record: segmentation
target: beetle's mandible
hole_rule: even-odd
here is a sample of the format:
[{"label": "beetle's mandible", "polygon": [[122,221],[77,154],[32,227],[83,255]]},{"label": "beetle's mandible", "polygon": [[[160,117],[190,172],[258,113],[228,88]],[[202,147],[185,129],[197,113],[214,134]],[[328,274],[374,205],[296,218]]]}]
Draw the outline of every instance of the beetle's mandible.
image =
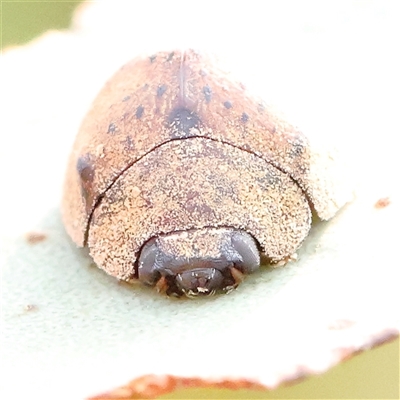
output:
[{"label": "beetle's mandible", "polygon": [[311,221],[311,204],[322,219],[331,217],[325,210],[328,194],[318,186],[325,179],[309,172],[313,167],[313,155],[306,136],[247,93],[243,85],[233,80],[206,56],[193,50],[158,53],[150,57],[140,57],[123,66],[106,84],[97,97],[81,126],[68,164],[62,208],[64,223],[69,234],[78,246],[88,246],[94,262],[109,274],[126,281],[137,279],[169,295],[189,297],[229,292],[239,284],[245,275],[259,269],[261,252],[270,263],[284,262],[297,250],[309,232]]}]

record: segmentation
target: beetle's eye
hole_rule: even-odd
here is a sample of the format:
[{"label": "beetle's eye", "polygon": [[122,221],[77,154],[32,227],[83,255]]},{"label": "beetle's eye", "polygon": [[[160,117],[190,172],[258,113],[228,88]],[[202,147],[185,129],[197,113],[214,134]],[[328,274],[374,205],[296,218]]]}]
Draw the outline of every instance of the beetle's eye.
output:
[{"label": "beetle's eye", "polygon": [[150,285],[154,285],[156,281],[160,278],[160,274],[156,268],[156,261],[159,250],[155,239],[151,239],[142,249],[138,263],[138,273],[141,280],[146,283]]},{"label": "beetle's eye", "polygon": [[240,257],[235,258],[233,255],[233,260],[231,260],[235,263],[235,267],[240,269],[243,273],[251,273],[258,269],[260,265],[260,258],[259,251],[257,247],[256,243],[252,236],[247,233],[243,231],[233,231],[231,237],[231,244],[233,248],[237,253]]}]

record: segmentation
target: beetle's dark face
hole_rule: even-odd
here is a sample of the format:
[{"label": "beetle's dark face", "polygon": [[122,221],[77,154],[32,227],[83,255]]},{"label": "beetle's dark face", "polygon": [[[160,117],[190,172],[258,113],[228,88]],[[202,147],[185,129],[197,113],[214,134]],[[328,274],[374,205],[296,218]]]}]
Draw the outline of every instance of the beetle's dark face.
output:
[{"label": "beetle's dark face", "polygon": [[225,228],[204,228],[199,230],[194,230],[162,235],[152,239],[142,248],[138,263],[138,275],[140,280],[146,284],[156,286],[158,290],[170,295],[180,296],[185,295],[189,297],[212,295],[216,293],[227,293],[234,289],[242,280],[244,274],[252,273],[259,268],[260,262],[259,252],[255,241],[250,235],[243,231]]}]

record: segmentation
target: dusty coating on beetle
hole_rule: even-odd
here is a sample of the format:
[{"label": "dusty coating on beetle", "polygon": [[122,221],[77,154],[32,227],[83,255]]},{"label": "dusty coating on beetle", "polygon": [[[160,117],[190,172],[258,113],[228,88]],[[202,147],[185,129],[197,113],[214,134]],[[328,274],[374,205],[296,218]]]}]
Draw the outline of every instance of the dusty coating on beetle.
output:
[{"label": "dusty coating on beetle", "polygon": [[142,245],[151,237],[159,234],[208,226],[214,227],[225,226],[245,230],[253,235],[272,261],[287,259],[300,245],[309,230],[310,212],[307,199],[312,202],[319,216],[324,219],[330,218],[341,205],[335,200],[330,183],[324,178],[327,168],[321,156],[311,152],[307,138],[299,131],[246,92],[243,85],[231,79],[228,74],[218,69],[209,58],[192,50],[156,53],[150,57],[140,57],[123,66],[106,84],[95,100],[80,129],[68,165],[63,202],[63,219],[68,232],[79,247],[88,244],[95,262],[109,273],[122,279],[128,279],[135,274],[134,262]]},{"label": "dusty coating on beetle", "polygon": [[222,228],[221,230],[213,228],[207,228],[209,229],[198,231],[196,230],[192,231],[188,230],[182,231],[178,231],[172,235],[166,235],[158,242],[160,250],[162,250],[165,254],[178,255],[183,258],[189,259],[193,257],[202,258],[220,258],[222,250],[217,239],[219,239],[225,232],[225,236],[229,237],[228,233],[232,230]]},{"label": "dusty coating on beetle", "polygon": [[226,144],[203,138],[193,138],[168,142],[154,150],[137,162],[124,173],[105,194],[94,212],[89,232],[88,244],[94,261],[109,273],[122,279],[127,279],[132,276],[132,266],[143,243],[157,234],[206,227],[231,227],[246,231],[256,238],[267,257],[276,262],[295,252],[307,234],[310,227],[311,214],[308,203],[301,189],[291,178],[259,157]]}]

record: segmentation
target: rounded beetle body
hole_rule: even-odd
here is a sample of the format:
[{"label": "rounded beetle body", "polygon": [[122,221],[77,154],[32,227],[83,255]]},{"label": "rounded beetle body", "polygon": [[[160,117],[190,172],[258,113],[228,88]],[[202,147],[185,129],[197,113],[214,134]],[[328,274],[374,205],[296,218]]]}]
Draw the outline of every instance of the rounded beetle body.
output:
[{"label": "rounded beetle body", "polygon": [[324,179],[313,179],[313,156],[306,137],[294,127],[278,117],[247,93],[243,85],[231,80],[205,56],[192,50],[164,53],[138,58],[123,66],[104,87],[94,102],[79,131],[68,165],[62,209],[65,228],[78,246],[88,246],[96,264],[110,274],[122,280],[139,279],[169,294],[188,296],[228,291],[237,286],[243,275],[257,269],[260,263],[259,252],[275,263],[289,258],[299,247],[311,228],[311,202],[321,218],[325,218],[326,191],[317,185]]}]

